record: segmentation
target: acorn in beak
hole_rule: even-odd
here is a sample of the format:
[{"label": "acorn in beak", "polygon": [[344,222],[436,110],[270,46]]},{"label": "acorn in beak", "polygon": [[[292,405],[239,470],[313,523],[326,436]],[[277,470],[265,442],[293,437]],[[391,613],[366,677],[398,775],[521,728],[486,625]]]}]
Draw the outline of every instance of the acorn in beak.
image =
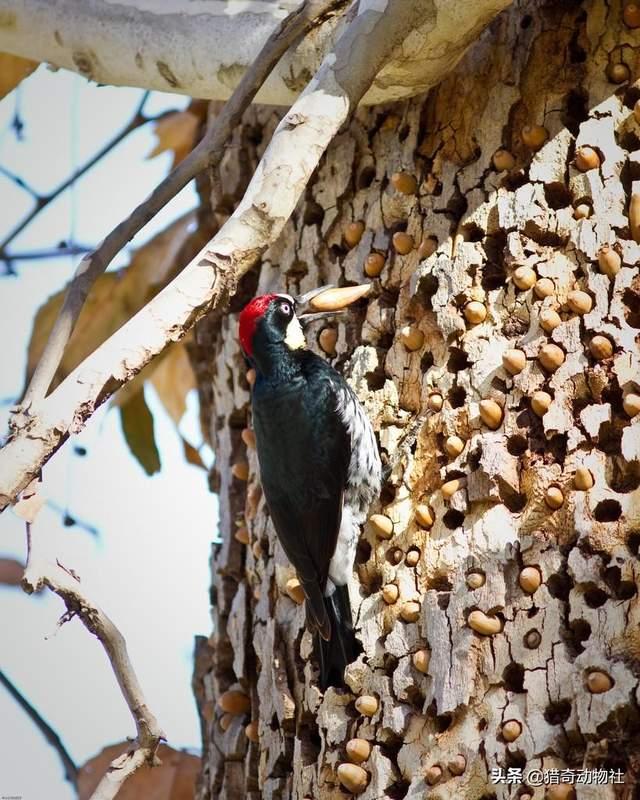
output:
[{"label": "acorn in beak", "polygon": [[332,285],[328,285],[317,288],[295,298],[297,316],[303,325],[317,319],[324,318],[342,313],[350,306],[369,292],[371,283],[338,288]]}]

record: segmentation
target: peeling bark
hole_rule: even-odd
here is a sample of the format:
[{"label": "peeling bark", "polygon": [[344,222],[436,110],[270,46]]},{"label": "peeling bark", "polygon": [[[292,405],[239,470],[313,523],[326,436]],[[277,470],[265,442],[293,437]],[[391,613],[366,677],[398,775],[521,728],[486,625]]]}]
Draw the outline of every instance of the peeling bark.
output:
[{"label": "peeling bark", "polygon": [[[620,4],[595,1],[579,5],[517,2],[493,23],[446,81],[428,94],[384,108],[361,109],[332,144],[278,240],[241,282],[229,314],[214,313],[197,325],[196,359],[205,422],[217,457],[211,484],[220,495],[220,538],[212,562],[214,629],[197,667],[206,759],[199,798],[343,798],[336,769],[347,760],[345,743],[356,736],[372,744],[363,799],[635,797],[640,763],[640,663],[638,418],[624,412],[623,397],[639,392],[638,307],[640,246],[632,238],[627,212],[640,144],[640,125],[635,119],[638,33],[624,26]],[[285,592],[291,568],[275,538],[260,490],[257,460],[240,435],[250,422],[248,385],[236,336],[238,311],[253,294],[277,289],[297,293],[326,282],[361,282],[366,259],[374,251],[386,258],[370,298],[348,322],[334,323],[338,333],[333,363],[345,373],[372,417],[391,474],[376,510],[393,520],[393,535],[387,541],[365,527],[354,576],[352,601],[364,654],[347,672],[351,692],[320,692],[303,610]],[[563,788],[492,784],[489,771],[496,769],[622,769],[626,783]],[[261,156],[255,130],[268,134],[278,120],[274,111],[257,108],[236,135],[234,157],[223,164],[225,191],[242,195],[249,167]],[[231,688],[241,688],[251,696],[251,712],[222,723],[216,700]],[[619,253],[622,267],[612,278],[600,271],[597,255],[606,243]],[[513,275],[523,266],[554,283],[548,295],[543,284],[520,290]],[[594,147],[602,164],[583,173],[575,167],[576,147]],[[500,632],[485,636],[467,622],[475,610],[498,622]],[[541,366],[541,348],[551,343],[562,349],[563,361],[553,372]],[[362,694],[375,696],[380,706],[371,718],[358,714],[353,701]],[[549,139],[538,151],[526,146],[530,125],[545,125]],[[403,195],[392,175],[404,171],[417,177],[418,193]],[[509,348],[524,352],[525,367],[513,375],[502,363]],[[610,339],[612,356],[597,359],[589,348],[596,333]],[[609,81],[610,64],[625,62],[631,79],[619,86]],[[530,408],[533,394],[541,390],[551,395],[548,411],[541,417]],[[354,247],[345,243],[344,232],[353,221],[363,221],[365,232]],[[393,245],[398,231],[412,235],[416,247],[401,256]],[[513,155],[513,168],[498,171],[491,160],[500,147]],[[464,313],[472,300],[485,306],[486,319],[473,325]],[[592,308],[579,314],[570,306],[576,289],[589,295]],[[611,687],[599,694],[587,687],[594,671],[609,677]],[[541,327],[541,313],[556,309],[561,323],[550,332]],[[249,460],[249,481],[233,478],[231,464]],[[455,434],[465,445],[461,453],[447,456],[444,442]],[[578,489],[576,471],[583,466],[593,478],[593,488]],[[418,621],[403,621],[408,602],[420,603]],[[244,736],[243,727],[257,720],[259,744]],[[429,506],[435,522],[428,528],[417,506]],[[458,477],[460,486],[445,499],[442,485]],[[399,599],[386,603],[382,589],[396,585]],[[248,527],[248,546],[234,537],[237,527]],[[498,404],[497,418],[487,414],[486,399]],[[591,207],[588,218],[577,218],[576,205]],[[317,325],[309,339],[320,354]],[[532,585],[520,573],[535,566]]]}]

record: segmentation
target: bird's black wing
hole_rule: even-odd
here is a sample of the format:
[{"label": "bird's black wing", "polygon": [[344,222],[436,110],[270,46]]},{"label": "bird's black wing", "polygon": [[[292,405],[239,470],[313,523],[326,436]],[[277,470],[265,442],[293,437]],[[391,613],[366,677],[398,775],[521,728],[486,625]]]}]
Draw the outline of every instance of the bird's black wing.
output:
[{"label": "bird's black wing", "polygon": [[253,398],[253,413],[263,489],[275,528],[284,550],[297,572],[306,595],[309,620],[325,639],[330,637],[330,625],[323,599],[330,561],[335,550],[341,520],[343,495],[351,451],[350,437],[337,410],[337,396],[343,379],[320,358],[309,352],[304,352],[303,375],[297,378],[284,390],[271,391],[268,385],[256,385]]}]

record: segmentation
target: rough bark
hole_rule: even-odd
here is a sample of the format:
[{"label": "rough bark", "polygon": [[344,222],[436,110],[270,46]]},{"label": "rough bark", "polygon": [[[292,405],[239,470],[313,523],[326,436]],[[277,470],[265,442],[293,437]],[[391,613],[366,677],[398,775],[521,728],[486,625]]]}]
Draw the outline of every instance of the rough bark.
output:
[{"label": "rough bark", "polygon": [[[637,33],[624,25],[621,5],[597,0],[584,4],[517,2],[491,25],[449,78],[427,95],[383,108],[362,109],[328,150],[294,215],[256,269],[243,277],[229,314],[214,313],[198,325],[196,352],[204,420],[217,456],[212,485],[220,495],[220,538],[212,560],[214,633],[199,649],[195,685],[202,716],[205,763],[199,798],[344,798],[336,773],[351,737],[370,741],[365,800],[383,798],[634,797],[640,761],[638,547],[640,542],[638,418],[624,412],[623,397],[638,391],[639,251],[628,216],[640,149],[640,127],[634,117]],[[393,471],[375,510],[394,521],[391,540],[377,538],[371,525],[364,530],[354,577],[354,610],[365,653],[347,672],[352,693],[319,692],[303,610],[284,591],[292,571],[275,538],[261,494],[256,456],[240,435],[249,422],[249,393],[237,340],[237,313],[249,296],[276,288],[296,292],[327,282],[361,282],[365,258],[376,251],[387,259],[371,297],[348,323],[340,322],[333,362],[348,377],[374,421],[383,454]],[[621,768],[626,784],[541,788],[492,784],[489,771],[494,767],[533,769]],[[222,171],[227,198],[241,193],[279,115],[260,108],[247,117]],[[551,296],[516,288],[514,271],[527,265],[554,282]],[[598,269],[598,253],[605,243],[616,244],[623,266],[612,280]],[[249,694],[250,712],[224,715],[218,701],[234,688]],[[601,167],[582,172],[574,164],[576,147],[589,145],[599,153]],[[564,363],[554,372],[541,367],[540,348],[552,342],[564,351]],[[524,145],[522,128],[544,124],[550,140],[537,152]],[[468,625],[473,610],[488,614],[501,631],[485,637]],[[526,366],[514,376],[503,367],[503,353],[513,347],[525,352]],[[390,176],[403,170],[418,178],[418,194],[397,192]],[[425,247],[400,256],[391,242],[396,232],[406,232]],[[503,415],[493,430],[480,417],[480,401],[494,399]],[[360,694],[377,696],[380,708],[370,719],[358,713],[353,703]],[[524,566],[537,567],[542,583],[532,594],[521,589],[520,574]],[[581,315],[570,309],[568,292],[578,289],[590,295],[592,309]],[[589,347],[595,333],[610,339],[613,356],[596,360]],[[609,677],[612,688],[602,693],[589,692],[587,679],[595,670]],[[531,396],[542,389],[553,397],[543,417],[531,411]],[[463,313],[470,300],[483,304],[487,319],[473,326]],[[546,334],[539,317],[546,308],[557,308],[562,324]],[[631,79],[618,86],[609,80],[611,63],[627,63]],[[491,157],[501,147],[511,151],[516,165],[498,172]],[[345,243],[346,225],[363,220],[365,233],[354,247]],[[593,489],[578,491],[574,474],[581,465],[591,470]],[[447,455],[444,442],[454,434],[464,442],[460,455]],[[419,524],[418,505],[430,506],[435,520],[431,528]],[[430,655],[426,674],[415,668],[413,655],[425,649]],[[504,724],[515,719],[521,735],[507,742]],[[395,583],[399,599],[387,605],[381,590]],[[249,461],[249,481],[240,480],[232,465]],[[257,722],[259,744],[243,732],[250,719]],[[574,205],[591,204],[591,216],[576,220]],[[418,620],[405,622],[408,602],[418,603]],[[549,487],[560,489],[562,505],[552,510]],[[442,485],[459,476],[460,488],[450,494]],[[215,215],[225,218],[225,206],[214,200]],[[406,325],[423,335],[406,337]]]},{"label": "rough bark", "polygon": [[[116,3],[106,0],[0,0],[0,50],[45,61],[74,71],[100,83],[132,86],[186,94],[200,98],[227,100],[278,23],[298,3],[233,0],[164,0],[160,3],[138,0]],[[439,38],[425,50],[418,39],[396,55],[362,99],[365,104],[387,102],[416,94],[432,86],[434,73],[439,77],[459,60],[467,44],[509,0],[471,3],[433,0],[425,21],[438,16]],[[303,90],[343,29],[339,20],[333,18],[286,55],[257,95],[258,102],[289,106]]]}]

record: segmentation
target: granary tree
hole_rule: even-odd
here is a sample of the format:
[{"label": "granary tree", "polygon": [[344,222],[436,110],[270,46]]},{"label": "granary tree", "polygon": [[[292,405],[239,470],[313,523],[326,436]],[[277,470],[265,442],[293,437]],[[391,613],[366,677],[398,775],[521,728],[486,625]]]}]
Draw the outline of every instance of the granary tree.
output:
[{"label": "granary tree", "polygon": [[[194,682],[202,722],[203,760],[198,797],[205,798],[403,798],[634,798],[640,769],[639,433],[640,377],[637,338],[640,321],[640,6],[617,1],[406,0],[309,0],[293,12],[275,3],[143,2],[0,0],[0,50],[81,72],[94,81],[176,91],[211,101],[199,144],[173,175],[82,264],[0,458],[0,499],[5,507],[29,487],[38,471],[95,408],[193,327],[189,353],[197,375],[204,426],[217,457],[210,484],[220,497],[220,538],[212,557],[213,634],[198,645]],[[310,345],[347,376],[374,424],[388,478],[359,545],[351,593],[362,654],[347,670],[348,691],[321,691],[295,575],[275,538],[262,495],[249,414],[250,388],[237,338],[237,313],[257,293],[365,283],[372,287],[349,315],[311,328]],[[199,222],[158,294],[67,377],[57,370],[64,345],[88,287],[117,251],[181,186],[198,174]],[[152,717],[140,726],[134,766],[149,759],[159,734]],[[65,379],[45,398],[51,380]]]}]

